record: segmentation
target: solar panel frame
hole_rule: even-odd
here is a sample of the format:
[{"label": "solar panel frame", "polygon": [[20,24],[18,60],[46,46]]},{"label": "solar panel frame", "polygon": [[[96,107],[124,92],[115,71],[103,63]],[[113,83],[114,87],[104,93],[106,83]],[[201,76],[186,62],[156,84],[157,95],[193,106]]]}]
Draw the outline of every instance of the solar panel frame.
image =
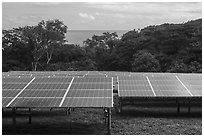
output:
[{"label": "solar panel frame", "polygon": [[[112,102],[112,100],[113,102],[112,97],[101,98],[91,97],[85,98],[87,97],[76,97],[74,98],[66,97],[64,102],[62,106],[63,107],[71,107],[84,108],[88,107],[89,108],[99,108],[103,107],[101,108],[108,107],[113,107]],[[99,102],[105,102],[103,103],[97,103]]]},{"label": "solar panel frame", "polygon": [[[59,107],[60,103],[67,89],[71,82],[70,77],[64,78],[45,78],[40,77],[33,79],[32,83],[30,83],[16,99],[11,104],[12,107],[16,106],[17,107],[23,107],[30,106],[28,105],[20,105],[24,103],[21,102],[28,103],[30,99],[31,101],[30,107],[53,107]],[[42,106],[36,102],[32,102],[33,101],[35,100],[37,101],[38,99],[39,97],[39,101],[48,101],[50,103],[46,105],[44,104],[42,104]],[[57,106],[55,102],[54,104],[52,103],[56,101],[57,99],[58,105],[59,106]],[[60,99],[61,99],[60,102],[59,99]],[[50,104],[53,104],[53,106],[52,105]],[[38,102],[40,103],[42,102]],[[72,78],[73,80],[73,77]],[[38,86],[40,87],[37,87]]]},{"label": "solar panel frame", "polygon": [[202,75],[196,74],[178,74],[177,76],[178,78],[181,82],[192,95],[192,96],[197,97],[202,97]]},{"label": "solar panel frame", "polygon": [[35,78],[35,77],[31,79],[31,81],[30,80],[28,84],[27,82],[27,84],[24,88],[19,91],[21,92],[17,92],[19,93],[13,98],[12,99],[7,105],[6,107],[9,107],[11,103],[12,104],[15,100],[24,90],[30,83],[32,83],[32,82]]},{"label": "solar panel frame", "polygon": [[[136,76],[119,76],[118,79],[119,83],[118,81],[118,96],[121,97],[153,97],[154,95],[154,93],[153,93],[149,84],[145,76],[146,75],[139,75],[138,77]],[[135,84],[139,83],[139,86]],[[138,82],[139,81],[141,82]]]},{"label": "solar panel frame", "polygon": [[[113,78],[97,78],[93,77],[89,78],[83,77],[85,78],[76,78],[74,79],[72,84],[62,105],[62,106],[73,107],[77,107],[75,106],[82,107],[108,107],[113,106]],[[107,103],[98,105],[92,103],[88,105],[81,103],[78,105],[76,105],[80,98],[81,99],[86,103],[88,99],[97,101],[97,99],[109,100],[107,99],[108,97],[111,101],[111,105],[109,101],[108,105]],[[87,89],[82,88],[78,88],[78,86],[72,88],[72,86],[76,84],[77,82],[80,86],[80,84],[89,85],[90,82],[93,85],[95,85],[99,83],[106,83],[107,86],[107,83],[109,88],[103,88],[106,86],[99,87],[101,88],[96,88],[96,85],[94,88],[90,87],[85,88]],[[102,94],[100,98],[99,96],[101,95],[96,96],[92,95],[95,94],[97,94],[104,91],[111,92],[109,93],[103,93],[107,95],[103,95]],[[86,91],[89,93],[94,93],[88,95],[83,92]],[[74,91],[79,92],[74,94]],[[74,102],[69,102],[72,101]]]},{"label": "solar panel frame", "polygon": [[19,107],[23,108],[25,107],[40,108],[55,107],[59,107],[60,101],[63,99],[59,97],[29,97],[23,98],[25,97],[18,97],[20,98],[15,98],[17,99],[8,106],[11,107],[17,107],[21,108]]},{"label": "solar panel frame", "polygon": [[[156,95],[156,97],[187,97],[191,96],[185,88],[178,80],[176,77],[176,75],[171,75],[157,74],[153,74],[148,76],[150,80],[152,86]],[[167,84],[163,85],[160,83],[161,81],[166,83]]]},{"label": "solar panel frame", "polygon": [[13,98],[22,90],[20,89],[16,90],[18,89],[2,89],[2,97],[6,97],[4,98],[8,97]]}]

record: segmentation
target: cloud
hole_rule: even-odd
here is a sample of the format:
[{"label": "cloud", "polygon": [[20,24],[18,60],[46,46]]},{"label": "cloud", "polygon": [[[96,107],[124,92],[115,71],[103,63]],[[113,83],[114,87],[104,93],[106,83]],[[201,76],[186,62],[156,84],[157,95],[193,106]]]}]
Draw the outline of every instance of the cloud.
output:
[{"label": "cloud", "polygon": [[184,3],[178,2],[137,2],[116,2],[114,3],[86,3],[86,6],[89,7],[97,9],[106,10],[110,11],[111,12],[119,12],[135,14],[154,14],[158,16],[160,16],[163,14],[172,14],[170,13],[179,14],[183,14],[187,13],[196,14],[202,14],[202,3],[200,2],[182,2]]},{"label": "cloud", "polygon": [[37,25],[37,24],[41,19],[40,17],[33,15],[23,15],[19,16],[4,16],[2,22],[5,26],[6,22],[12,23],[13,24],[17,24],[21,26],[24,25]]},{"label": "cloud", "polygon": [[125,18],[126,16],[123,14],[115,14],[115,17],[121,18]]},{"label": "cloud", "polygon": [[79,16],[83,18],[91,20],[95,20],[95,17],[93,15],[85,13],[79,13]]},{"label": "cloud", "polygon": [[97,16],[102,15],[100,13],[96,12],[93,14]]}]

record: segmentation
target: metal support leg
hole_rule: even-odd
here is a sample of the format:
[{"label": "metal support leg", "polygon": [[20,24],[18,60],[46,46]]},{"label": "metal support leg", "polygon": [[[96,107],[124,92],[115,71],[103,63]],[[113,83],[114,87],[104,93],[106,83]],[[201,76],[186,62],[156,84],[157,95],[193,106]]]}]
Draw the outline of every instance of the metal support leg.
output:
[{"label": "metal support leg", "polygon": [[12,108],[12,113],[13,125],[14,127],[16,124],[16,108]]},{"label": "metal support leg", "polygon": [[71,112],[71,108],[68,109],[68,113],[70,116]]},{"label": "metal support leg", "polygon": [[71,108],[67,108],[66,111],[66,115],[70,115],[71,113]]},{"label": "metal support leg", "polygon": [[119,101],[119,108],[118,112],[121,113],[122,113],[122,98],[120,98]]},{"label": "metal support leg", "polygon": [[190,113],[191,109],[191,100],[188,100],[188,113]]},{"label": "metal support leg", "polygon": [[111,108],[108,108],[108,133],[110,136],[111,132]]},{"label": "metal support leg", "polygon": [[68,115],[68,109],[70,108],[66,108],[65,112],[66,110],[66,115]]},{"label": "metal support leg", "polygon": [[176,100],[177,104],[177,113],[181,112],[180,111],[180,105],[178,100]]},{"label": "metal support leg", "polygon": [[31,124],[31,108],[29,108],[29,124]]},{"label": "metal support leg", "polygon": [[105,125],[107,123],[108,113],[108,112],[107,108],[104,108],[104,119]]}]

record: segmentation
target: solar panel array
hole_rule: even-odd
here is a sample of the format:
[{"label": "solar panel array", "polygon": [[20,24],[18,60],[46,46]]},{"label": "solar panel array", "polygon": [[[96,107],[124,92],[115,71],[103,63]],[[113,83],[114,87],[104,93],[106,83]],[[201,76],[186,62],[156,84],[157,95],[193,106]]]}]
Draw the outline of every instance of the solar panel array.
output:
[{"label": "solar panel array", "polygon": [[128,76],[120,76],[119,79],[119,85],[118,90],[120,98],[121,97],[154,97],[152,96],[159,97],[201,97],[202,95],[202,79],[201,75],[195,74],[176,74],[166,73],[168,74],[162,73],[137,73],[139,74],[135,74]]},{"label": "solar panel array", "polygon": [[202,75],[198,74],[159,73],[132,73],[128,72],[88,71],[59,71],[37,72],[20,71],[20,72],[12,71],[14,72],[7,72],[2,74],[2,106],[5,107],[113,107],[113,85],[118,88],[118,93],[120,97],[202,97]]},{"label": "solar panel array", "polygon": [[22,77],[22,74],[21,77],[5,77],[2,79],[3,83],[2,87],[3,89],[3,107],[112,107],[113,105],[112,78],[98,78],[70,77]]}]

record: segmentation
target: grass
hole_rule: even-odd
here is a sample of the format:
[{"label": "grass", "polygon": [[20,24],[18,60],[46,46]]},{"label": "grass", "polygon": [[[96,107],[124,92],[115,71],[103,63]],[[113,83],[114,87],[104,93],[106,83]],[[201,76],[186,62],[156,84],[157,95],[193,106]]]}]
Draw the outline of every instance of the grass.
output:
[{"label": "grass", "polygon": [[[192,108],[190,114],[187,113],[187,107],[181,107],[181,111],[178,115],[176,105],[158,105],[157,102],[154,106],[152,102],[147,102],[152,105],[145,105],[144,101],[143,105],[139,104],[124,106],[121,114],[117,114],[113,107],[112,114],[112,126],[111,133],[117,135],[169,135],[202,135],[202,107],[198,106]],[[2,121],[2,129],[3,135],[10,135],[14,134],[23,135],[73,135],[100,135],[107,134],[107,126],[104,122],[104,116],[103,109],[83,108],[77,108],[71,112],[71,115],[66,115],[65,110],[61,109],[53,109],[50,113],[49,109],[32,109],[32,124],[28,124],[28,117],[22,116],[17,116],[17,122],[15,130],[12,125],[12,115],[10,110],[4,110]]]}]

